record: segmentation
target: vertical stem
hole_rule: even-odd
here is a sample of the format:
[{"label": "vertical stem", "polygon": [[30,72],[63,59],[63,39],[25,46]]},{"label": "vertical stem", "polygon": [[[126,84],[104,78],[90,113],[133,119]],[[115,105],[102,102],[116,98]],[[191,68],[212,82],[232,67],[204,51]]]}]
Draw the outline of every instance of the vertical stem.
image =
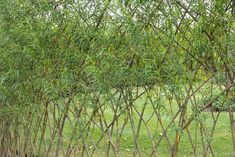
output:
[{"label": "vertical stem", "polygon": [[230,123],[231,131],[233,146],[233,156],[235,156],[235,134],[234,136],[235,130],[235,123],[233,114],[231,110],[229,110],[229,115]]}]

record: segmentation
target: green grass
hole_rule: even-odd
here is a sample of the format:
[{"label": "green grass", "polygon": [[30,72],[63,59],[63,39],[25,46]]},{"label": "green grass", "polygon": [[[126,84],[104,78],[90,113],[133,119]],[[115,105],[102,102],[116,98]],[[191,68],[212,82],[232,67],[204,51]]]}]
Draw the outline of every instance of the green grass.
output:
[{"label": "green grass", "polygon": [[[213,150],[215,156],[222,157],[232,156],[233,151],[232,144],[232,138],[229,117],[227,112],[221,112],[216,125],[211,141],[211,146]],[[200,123],[204,126],[205,130],[206,137],[203,137],[205,141],[209,134],[210,136],[213,125],[213,120],[211,112],[202,112],[199,117],[192,122],[188,128],[192,140],[195,145],[196,149],[196,153],[199,157],[204,155],[203,147],[202,142],[200,131]],[[127,156],[125,157],[133,156],[134,142],[133,131],[129,120],[126,126],[123,131],[120,141],[119,156]],[[152,151],[152,147],[150,138],[147,129],[142,122],[138,142],[140,151],[142,156],[149,156]],[[194,154],[187,131],[183,130],[181,133],[181,136],[178,155],[183,157],[194,156]],[[153,137],[153,141],[156,143],[162,134],[162,130],[158,122],[156,115],[155,115],[148,121],[147,125]],[[170,156],[169,146],[167,144],[164,137],[157,147],[157,152],[158,156],[162,157],[166,157]],[[171,116],[169,106],[165,106],[165,109],[161,109],[161,117],[164,127],[168,126],[171,120]],[[178,119],[177,117],[175,124],[171,125],[167,132],[170,142],[173,145],[175,138],[177,126]],[[101,137],[102,131],[96,125],[91,132],[90,130],[89,133],[93,140],[96,141]],[[105,152],[107,145],[107,138],[103,138],[103,139],[98,146],[100,156],[105,156]],[[153,110],[152,105],[148,103],[143,117],[146,121],[152,116]],[[105,113],[105,118],[108,124],[112,121],[114,115],[111,109],[107,106]],[[63,133],[65,137],[70,138],[72,133],[72,130],[69,122],[67,120],[65,126]],[[145,99],[140,98],[135,104],[140,113]],[[134,111],[133,118],[135,129],[137,128],[139,120],[139,116]],[[121,127],[127,114],[123,114],[119,119],[119,127]],[[178,107],[174,101],[173,104],[173,114],[177,113]],[[92,141],[88,138],[87,142],[89,151],[93,146]],[[114,143],[116,142],[116,132],[114,131],[111,138]],[[189,118],[192,113],[189,104],[187,114]],[[48,143],[49,141],[49,129],[46,134]],[[112,149],[110,149],[110,156],[114,156]],[[208,150],[208,156],[212,156],[209,148]],[[99,123],[98,117],[94,121],[97,123]],[[165,101],[163,101],[164,104],[170,104]],[[72,121],[76,124],[76,118]],[[66,141],[63,146],[67,147]],[[218,113],[214,113],[215,117]],[[55,149],[55,145],[53,148]],[[79,129],[78,132],[79,135]]]},{"label": "green grass", "polygon": [[[211,144],[215,155],[221,157],[232,156],[232,142],[230,124],[228,114],[229,113],[223,112],[220,116],[217,123],[212,140]],[[121,142],[121,152],[128,154],[131,154],[131,150],[133,149],[133,135],[130,124],[128,124],[123,133],[123,137],[126,137]],[[197,122],[193,122],[188,129],[194,142],[196,139],[196,147],[197,147],[196,151],[198,156],[203,156],[203,148],[201,140],[199,125]],[[181,136],[181,139],[179,147],[179,156],[194,156],[191,144],[190,143],[189,138],[186,131],[184,131]],[[139,141],[139,146],[144,154],[141,155],[148,156],[149,151],[151,153],[151,143],[148,135],[147,130],[142,124]],[[161,128],[159,126],[156,130],[157,117],[153,117],[148,123],[149,128],[150,128],[152,133],[156,133],[156,137],[156,142],[162,132]],[[211,132],[213,122],[211,113],[207,112],[203,114],[205,119],[203,123],[206,128],[208,134],[212,133]],[[170,156],[167,146],[163,139],[159,146],[157,151],[159,156]],[[175,135],[175,128],[170,128],[167,133],[172,143],[173,143]],[[146,112],[145,117],[147,117],[152,113],[150,107]],[[169,120],[166,116],[163,120],[166,126],[169,122],[170,118]],[[134,120],[137,122],[139,118],[136,116]],[[106,117],[110,116],[108,111]],[[210,154],[210,151],[207,152]]]}]

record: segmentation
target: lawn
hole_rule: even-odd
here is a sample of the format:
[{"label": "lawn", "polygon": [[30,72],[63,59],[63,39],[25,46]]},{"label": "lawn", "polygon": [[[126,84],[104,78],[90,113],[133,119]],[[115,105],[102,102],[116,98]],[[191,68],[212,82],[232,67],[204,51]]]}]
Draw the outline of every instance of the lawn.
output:
[{"label": "lawn", "polygon": [[[186,130],[181,130],[177,125],[179,118],[177,117],[175,121],[169,127],[166,134],[171,145],[171,147],[173,146],[177,129],[181,136],[179,145],[178,154],[180,157],[197,156],[203,156],[206,152],[208,156],[217,156],[221,157],[232,156],[232,137],[228,112],[213,112],[213,116],[211,112],[202,112],[189,126]],[[104,113],[100,116],[96,116],[93,120],[87,137],[85,141],[87,145],[87,151],[92,152],[94,148],[96,148],[94,152],[93,156],[103,156],[107,155],[107,150],[109,141],[112,141],[118,151],[116,155],[111,147],[109,154],[111,156],[119,155],[120,156],[139,156],[137,149],[135,153],[134,148],[135,143],[133,129],[127,111],[120,111],[121,115],[115,123],[112,133],[109,132],[103,133],[106,128],[112,121],[114,117],[113,109],[109,105],[105,105],[103,109],[105,108]],[[143,117],[145,124],[141,121],[138,139],[138,146],[141,156],[150,156],[152,150],[152,142],[156,142],[162,137],[163,133],[159,120],[153,109],[152,104],[147,102]],[[171,110],[168,101],[164,99],[162,103],[167,104],[158,109],[164,129],[170,124],[172,117],[177,111],[178,107],[174,101],[172,103],[172,108]],[[131,115],[134,130],[136,135],[140,117],[134,109],[135,107],[140,114],[142,111],[146,96],[142,96],[133,104],[134,106]],[[165,137],[165,135],[156,147],[158,157],[167,157],[171,155],[170,151],[170,147]],[[75,126],[76,118],[71,118],[71,121],[66,121],[63,133],[64,147],[66,148],[73,133],[71,125]],[[88,107],[86,115],[80,120],[79,125],[84,125],[88,120],[92,113],[92,109]],[[188,105],[187,116],[190,117],[192,113],[190,102]],[[83,143],[81,139],[75,140],[77,138],[74,138],[72,143],[76,145],[78,142]],[[215,125],[212,137],[211,136],[215,119],[218,114],[218,120]],[[46,135],[48,144],[50,142],[49,129]],[[95,143],[104,135],[105,139],[103,137],[99,144],[95,145]],[[79,149],[73,153],[81,153],[82,143]],[[77,136],[82,135],[78,128]],[[195,151],[194,151],[191,143],[193,143]],[[56,144],[51,147],[55,149]],[[120,133],[122,126],[123,128],[122,133]],[[73,117],[71,112],[69,116]],[[99,122],[101,118],[103,122]],[[126,124],[124,128],[122,125]],[[207,144],[209,140],[210,145]]]}]

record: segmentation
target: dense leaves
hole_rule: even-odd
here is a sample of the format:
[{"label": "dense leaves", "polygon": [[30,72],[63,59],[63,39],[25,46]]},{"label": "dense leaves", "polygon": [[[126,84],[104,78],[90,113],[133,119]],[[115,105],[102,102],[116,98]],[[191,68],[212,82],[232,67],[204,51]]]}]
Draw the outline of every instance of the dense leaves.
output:
[{"label": "dense leaves", "polygon": [[[218,87],[202,90],[210,94],[203,103],[208,103],[219,94],[218,90],[219,86],[224,86],[219,89],[229,88],[216,103],[224,105],[227,101],[234,105],[233,95],[235,90],[230,90],[233,86],[235,75],[235,53],[234,34],[235,28],[234,3],[230,1],[153,1],[149,0],[123,1],[52,1],[40,0],[34,1],[26,0],[6,1],[0,1],[1,18],[0,39],[1,43],[0,74],[0,123],[4,124],[4,121],[10,121],[14,127],[16,120],[25,121],[29,116],[32,120],[29,125],[35,124],[39,119],[48,115],[48,105],[56,104],[58,111],[53,117],[60,116],[62,130],[64,124],[62,118],[66,119],[69,104],[79,102],[84,106],[95,108],[93,113],[99,109],[95,109],[99,101],[105,103],[116,90],[121,93],[132,91],[131,95],[123,96],[123,102],[118,104],[124,104],[132,100],[133,88],[140,88],[149,94],[148,88],[160,87],[167,93],[173,96],[179,107],[183,106],[188,103],[191,90],[212,77],[212,84]],[[44,122],[38,124],[43,128]],[[76,113],[80,111],[75,107]],[[58,127],[60,123],[55,122]]]}]

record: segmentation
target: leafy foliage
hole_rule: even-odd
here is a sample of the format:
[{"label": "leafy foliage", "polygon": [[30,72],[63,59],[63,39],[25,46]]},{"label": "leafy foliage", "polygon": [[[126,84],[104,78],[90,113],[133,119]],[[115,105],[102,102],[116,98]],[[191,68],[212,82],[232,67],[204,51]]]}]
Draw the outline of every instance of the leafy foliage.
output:
[{"label": "leafy foliage", "polygon": [[[109,140],[108,149],[112,143],[110,127],[117,123],[119,117],[129,120],[131,124],[135,141],[134,157],[137,153],[139,131],[135,132],[135,127],[132,116],[133,112],[139,116],[139,129],[142,122],[147,126],[143,117],[146,104],[152,104],[153,115],[156,114],[158,122],[162,125],[163,134],[158,143],[164,137],[172,150],[171,154],[175,156],[178,149],[178,144],[181,134],[179,130],[184,130],[201,112],[201,108],[209,107],[213,104],[224,107],[233,104],[235,70],[234,33],[235,25],[234,20],[234,3],[230,1],[153,1],[135,0],[113,1],[109,0],[101,1],[50,1],[40,0],[34,1],[26,0],[20,1],[0,1],[1,18],[0,39],[1,43],[0,74],[0,124],[3,130],[9,127],[18,128],[16,135],[22,136],[27,139],[25,135],[29,132],[31,140],[25,140],[23,145],[29,145],[30,141],[37,147],[35,151],[40,152],[43,148],[49,157],[52,151],[58,156],[60,147],[67,147],[65,156],[71,154],[72,146],[77,144],[73,138],[77,137],[84,146],[82,152],[90,156],[94,151],[89,152],[86,147],[86,140],[90,135],[84,133],[89,131],[92,124],[97,125],[103,135],[109,132],[107,138]],[[175,129],[176,138],[174,142],[170,142],[164,127],[161,121],[161,113],[166,113],[154,105],[160,102],[160,107],[167,111],[172,120],[169,125],[180,129]],[[71,141],[68,145],[63,144],[63,131],[70,123]],[[137,109],[133,108],[137,99],[141,99],[143,94],[146,98],[146,103],[142,104],[143,114],[139,113]],[[113,121],[108,125],[104,115],[108,107],[114,114]],[[47,132],[50,132],[50,138],[51,142],[48,147],[42,147]],[[178,109],[173,117],[173,109],[168,107],[173,101]],[[200,105],[196,99],[203,99],[206,94],[206,100]],[[190,113],[188,106],[192,107],[191,119],[187,117]],[[153,143],[153,151],[151,155],[156,152],[157,147]],[[0,147],[5,148],[14,146],[9,144]],[[19,148],[21,140],[16,139]],[[23,148],[26,153],[30,148]],[[164,97],[165,102],[159,101]],[[53,151],[52,145],[56,145]],[[162,92],[166,96],[161,96]]]}]

